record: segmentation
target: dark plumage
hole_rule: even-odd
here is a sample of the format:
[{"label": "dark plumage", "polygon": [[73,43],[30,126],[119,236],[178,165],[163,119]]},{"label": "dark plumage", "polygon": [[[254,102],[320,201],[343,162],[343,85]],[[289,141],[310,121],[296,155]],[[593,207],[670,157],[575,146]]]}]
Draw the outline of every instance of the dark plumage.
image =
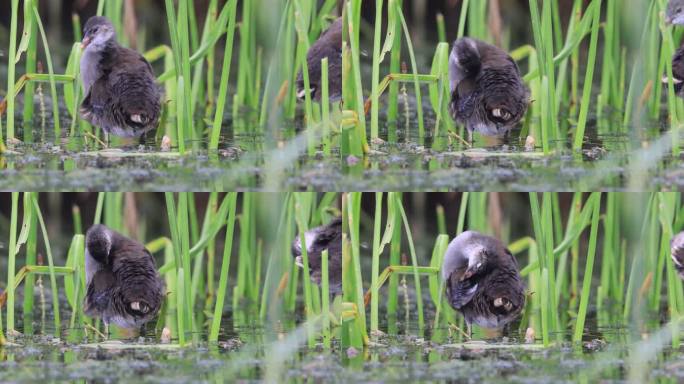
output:
[{"label": "dark plumage", "polygon": [[142,55],[134,50],[122,47],[117,42],[113,25],[107,18],[96,16],[89,19],[85,26],[82,44],[83,52],[80,64],[80,68],[85,97],[81,105],[81,116],[92,124],[101,128],[106,133],[124,137],[139,137],[156,128],[161,110],[161,94],[150,65]]},{"label": "dark plumage", "polygon": [[680,278],[684,280],[684,232],[681,232],[675,235],[671,241],[671,256],[674,263],[675,268]]},{"label": "dark plumage", "polygon": [[670,0],[667,7],[665,18],[667,23],[673,24],[684,25],[684,0]]},{"label": "dark plumage", "polygon": [[486,328],[501,328],[515,319],[521,312],[525,304],[525,288],[518,271],[517,261],[499,240],[474,231],[465,231],[451,241],[446,251],[442,268],[442,277],[446,284],[446,295],[451,306],[463,314],[469,328],[473,323]]},{"label": "dark plumage", "polygon": [[[307,53],[307,63],[312,100],[320,101],[321,95],[321,60],[326,57],[328,58],[328,90],[330,101],[340,100],[342,93],[342,19],[341,17],[334,21],[326,31],[321,34],[319,38],[309,49]],[[296,85],[297,97],[302,100],[305,98],[305,91],[303,75],[301,71],[298,75]]]},{"label": "dark plumage", "polygon": [[[684,86],[684,46],[680,46],[675,53],[672,60],[672,66],[673,80],[672,78],[675,94],[678,96],[684,98],[684,94],[683,90]],[[668,84],[668,77],[664,76],[662,80],[663,84]]]},{"label": "dark plumage", "polygon": [[[310,277],[313,282],[319,285],[321,284],[321,254],[324,250],[328,249],[328,265],[329,287],[330,293],[334,295],[342,292],[342,221],[340,217],[333,219],[328,225],[316,227],[305,232],[305,242],[307,249],[307,254],[309,263]],[[292,244],[292,253],[295,258],[295,262],[298,266],[303,267],[300,236],[297,235]]]},{"label": "dark plumage", "polygon": [[507,53],[499,48],[481,41],[469,38],[462,38],[455,41],[449,60],[450,87],[451,93],[450,111],[452,118],[465,125],[470,135],[474,131],[487,136],[504,135],[518,123],[524,116],[529,103],[529,92],[523,82],[517,65]]},{"label": "dark plumage", "polygon": [[113,323],[122,328],[138,328],[155,317],[161,306],[164,296],[164,284],[156,269],[154,259],[147,249],[137,241],[128,238],[102,225],[95,225],[87,231],[85,259],[87,290],[85,300],[85,313],[89,316],[102,318],[105,325]]}]

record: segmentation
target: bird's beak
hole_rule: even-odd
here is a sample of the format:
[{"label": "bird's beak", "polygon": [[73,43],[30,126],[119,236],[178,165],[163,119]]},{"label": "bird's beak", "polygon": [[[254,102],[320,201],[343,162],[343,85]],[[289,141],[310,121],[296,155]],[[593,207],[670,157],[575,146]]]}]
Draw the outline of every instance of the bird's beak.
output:
[{"label": "bird's beak", "polygon": [[81,49],[84,50],[91,42],[92,38],[88,36],[87,36],[83,38],[81,45]]}]

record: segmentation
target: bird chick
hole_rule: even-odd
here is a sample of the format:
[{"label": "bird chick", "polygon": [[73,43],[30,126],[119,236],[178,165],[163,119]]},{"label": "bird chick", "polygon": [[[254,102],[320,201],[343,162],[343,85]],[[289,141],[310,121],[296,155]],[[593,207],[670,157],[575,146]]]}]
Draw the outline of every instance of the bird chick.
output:
[{"label": "bird chick", "polygon": [[84,28],[84,36],[81,46],[83,50],[80,63],[80,70],[85,96],[80,109],[81,116],[93,125],[101,128],[105,133],[123,137],[143,137],[147,132],[156,129],[161,111],[161,92],[155,81],[154,73],[148,61],[139,52],[120,46],[116,40],[116,32],[111,22],[106,17],[96,16],[89,19]]},{"label": "bird chick", "polygon": [[499,240],[474,231],[465,231],[452,240],[446,251],[442,268],[442,278],[446,284],[446,293],[448,301],[452,307],[462,313],[469,328],[473,324],[486,328],[502,328],[518,317],[525,305],[525,288],[520,276],[516,260],[510,252]]},{"label": "bird chick", "polygon": [[525,115],[529,102],[529,92],[523,82],[517,65],[506,52],[497,47],[475,39],[465,37],[456,40],[449,58],[449,68],[451,99],[449,107],[452,118],[465,125],[472,141],[472,133],[477,132],[486,136],[501,136],[509,132]]},{"label": "bird chick", "polygon": [[[321,95],[321,59],[328,57],[328,92],[330,101],[336,101],[340,99],[342,95],[342,20],[341,17],[334,21],[326,31],[321,34],[319,38],[309,49],[307,53],[307,64],[309,76],[310,92],[311,98],[316,101],[320,101]],[[306,93],[303,76],[301,70],[297,76],[296,89],[298,99],[304,100]]]},{"label": "bird chick", "polygon": [[[309,265],[310,277],[313,282],[320,285],[322,277],[321,272],[321,254],[324,250],[328,250],[328,266],[329,288],[331,294],[336,295],[342,293],[342,220],[338,216],[326,225],[317,227],[309,230],[305,232],[304,237]],[[292,254],[295,258],[296,265],[303,268],[302,250],[300,238],[298,234],[292,243]]]},{"label": "bird chick", "polygon": [[148,250],[140,243],[116,232],[103,225],[93,225],[86,234],[85,262],[87,287],[85,299],[84,311],[88,316],[101,318],[107,327],[111,323],[123,328],[134,329],[140,327],[154,318],[161,307],[164,296],[164,284],[156,269],[154,259]]}]

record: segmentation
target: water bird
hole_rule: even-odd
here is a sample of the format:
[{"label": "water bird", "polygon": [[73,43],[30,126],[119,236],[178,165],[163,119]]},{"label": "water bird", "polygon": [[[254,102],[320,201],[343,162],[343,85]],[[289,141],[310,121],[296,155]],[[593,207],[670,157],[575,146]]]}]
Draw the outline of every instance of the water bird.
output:
[{"label": "water bird", "polygon": [[133,329],[139,328],[154,318],[161,307],[164,296],[164,284],[156,269],[154,259],[150,253],[142,244],[104,226],[100,224],[91,227],[86,234],[85,264],[87,289],[85,299],[84,312],[89,316],[102,318],[106,329],[112,323],[122,328]]},{"label": "water bird", "polygon": [[81,46],[83,50],[80,63],[80,70],[85,96],[80,109],[81,116],[93,125],[101,128],[105,133],[128,138],[144,137],[146,133],[156,128],[161,113],[161,92],[155,81],[155,77],[151,65],[141,54],[134,50],[123,47],[116,42],[116,32],[111,22],[106,17],[96,16],[88,20],[84,28],[84,36]]},{"label": "water bird", "polygon": [[[342,17],[335,20],[325,32],[323,32],[315,43],[311,45],[307,53],[307,66],[309,75],[310,93],[311,98],[316,101],[320,101],[321,95],[321,59],[328,57],[328,92],[330,101],[336,101],[340,99],[342,94]],[[297,75],[296,90],[298,99],[304,100],[306,93],[302,71]]]},{"label": "water bird", "polygon": [[512,129],[524,116],[529,103],[529,91],[524,84],[517,66],[511,56],[501,49],[495,46],[476,39],[465,37],[456,40],[449,58],[449,69],[451,100],[449,107],[452,118],[465,125],[471,141],[474,131],[486,136],[502,136]]},{"label": "water bird", "polygon": [[680,232],[672,238],[670,245],[671,245],[671,257],[674,263],[675,268],[680,278],[684,280],[684,232]]},{"label": "water bird", "polygon": [[670,0],[668,3],[665,16],[665,19],[668,24],[684,25],[684,0]]},{"label": "water bird", "polygon": [[451,306],[463,314],[469,331],[473,323],[481,327],[500,329],[518,317],[525,305],[525,288],[520,276],[516,259],[511,253],[498,239],[473,231],[465,231],[451,241],[446,251],[441,272],[446,285],[447,299]]},{"label": "water bird", "polygon": [[[329,290],[332,295],[336,295],[342,293],[342,219],[338,217],[330,221],[327,225],[316,227],[305,232],[304,237],[309,265],[310,277],[313,282],[320,285],[322,277],[321,272],[321,254],[324,250],[328,250],[328,264]],[[301,242],[298,234],[292,242],[292,254],[295,258],[295,265],[303,268],[303,264]]]},{"label": "water bird", "polygon": [[[684,46],[680,46],[675,53],[672,60],[672,66],[673,80],[672,78],[675,94],[678,96],[684,98],[684,92],[682,92],[684,85]],[[663,84],[668,84],[668,76],[666,74],[662,79]]]}]

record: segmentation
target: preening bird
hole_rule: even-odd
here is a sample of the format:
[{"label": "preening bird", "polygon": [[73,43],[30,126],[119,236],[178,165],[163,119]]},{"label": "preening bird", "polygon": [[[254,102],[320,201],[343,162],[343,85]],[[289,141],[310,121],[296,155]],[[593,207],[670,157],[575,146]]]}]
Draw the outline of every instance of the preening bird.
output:
[{"label": "preening bird", "polygon": [[[310,273],[310,277],[313,282],[319,285],[321,284],[321,254],[324,250],[328,250],[328,265],[329,287],[330,293],[334,295],[342,293],[342,218],[336,217],[326,225],[317,227],[309,230],[304,233]],[[295,258],[296,265],[303,268],[302,251],[300,238],[298,234],[292,242],[292,254]]]},{"label": "preening bird", "polygon": [[518,317],[525,305],[525,287],[520,276],[516,259],[511,253],[498,239],[473,231],[465,231],[452,240],[446,251],[441,272],[446,285],[446,294],[448,301],[453,308],[462,313],[469,329],[472,323],[485,328],[502,328]]},{"label": "preening bird", "polygon": [[529,103],[529,92],[523,82],[517,65],[507,53],[498,47],[475,39],[465,37],[456,40],[449,58],[450,88],[451,92],[450,113],[453,119],[465,125],[472,140],[472,133],[477,132],[485,136],[505,135],[524,117]]}]

